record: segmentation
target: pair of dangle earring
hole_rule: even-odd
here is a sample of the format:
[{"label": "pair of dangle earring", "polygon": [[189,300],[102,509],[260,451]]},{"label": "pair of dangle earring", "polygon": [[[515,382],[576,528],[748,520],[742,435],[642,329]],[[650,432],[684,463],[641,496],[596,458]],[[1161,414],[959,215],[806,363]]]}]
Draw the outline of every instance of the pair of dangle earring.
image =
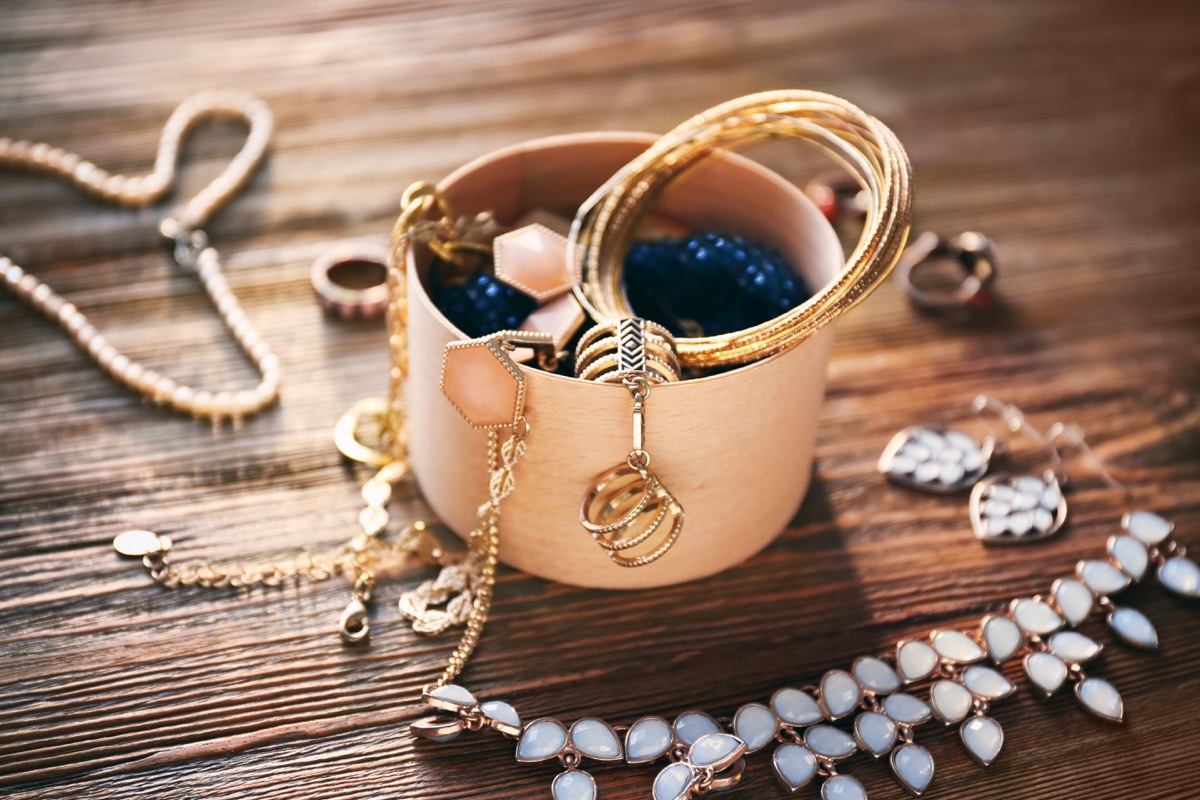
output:
[{"label": "pair of dangle earring", "polygon": [[[981,440],[961,429],[939,426],[911,426],[895,435],[880,458],[878,469],[889,479],[902,486],[931,493],[950,494],[970,489],[969,514],[975,536],[986,544],[1030,543],[1051,537],[1062,529],[1068,513],[1064,490],[1068,482],[1063,459],[1064,449],[1078,450],[1092,460],[1105,484],[1124,492],[1126,488],[1112,477],[1074,424],[1055,423],[1045,434],[1032,426],[1018,408],[982,394],[974,399],[973,410],[990,430]],[[1009,433],[1024,435],[1046,452],[1050,467],[1039,474],[988,474],[996,458],[1007,452],[1007,437],[998,433],[988,421],[989,416],[997,416]]]}]

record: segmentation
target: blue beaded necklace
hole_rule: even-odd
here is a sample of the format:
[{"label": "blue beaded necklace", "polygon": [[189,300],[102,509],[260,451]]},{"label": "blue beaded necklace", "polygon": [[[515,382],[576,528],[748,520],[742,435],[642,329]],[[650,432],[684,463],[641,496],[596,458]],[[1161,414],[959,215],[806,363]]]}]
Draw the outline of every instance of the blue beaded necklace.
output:
[{"label": "blue beaded necklace", "polygon": [[[726,334],[765,322],[805,302],[811,295],[809,288],[779,251],[743,237],[705,233],[635,242],[626,256],[625,275],[630,302],[639,313],[658,322],[677,336],[705,336]],[[452,286],[433,286],[434,302],[450,322],[472,338],[518,327],[538,305],[534,299],[497,279],[484,267],[463,282]]]}]

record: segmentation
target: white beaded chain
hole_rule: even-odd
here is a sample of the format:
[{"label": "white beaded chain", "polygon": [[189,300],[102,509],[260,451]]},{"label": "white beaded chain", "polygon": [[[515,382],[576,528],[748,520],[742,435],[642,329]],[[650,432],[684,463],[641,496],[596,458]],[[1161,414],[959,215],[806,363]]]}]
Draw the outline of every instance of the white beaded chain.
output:
[{"label": "white beaded chain", "polygon": [[111,174],[77,155],[47,144],[0,138],[0,166],[39,171],[66,180],[88,194],[115,204],[140,207],[160,199],[174,183],[180,144],[197,122],[209,117],[241,119],[250,127],[242,148],[221,173],[175,215],[163,218],[159,232],[173,243],[176,263],[196,275],[224,325],[262,377],[253,390],[210,392],[183,385],[122,355],[74,305],[6,257],[0,255],[0,280],[14,295],[61,326],[99,367],[114,379],[160,405],[217,423],[224,419],[240,420],[273,404],[278,398],[281,380],[279,360],[244,313],[222,273],[219,253],[211,246],[201,226],[244,186],[264,157],[273,127],[273,116],[265,103],[252,95],[234,90],[207,91],[188,98],[174,111],[162,131],[153,171],[139,178]]}]

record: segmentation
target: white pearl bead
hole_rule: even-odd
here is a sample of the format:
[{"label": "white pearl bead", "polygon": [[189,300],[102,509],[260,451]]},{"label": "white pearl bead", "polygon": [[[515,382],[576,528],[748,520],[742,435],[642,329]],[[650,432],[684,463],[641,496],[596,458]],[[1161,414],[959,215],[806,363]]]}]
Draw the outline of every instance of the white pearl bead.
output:
[{"label": "white pearl bead", "polygon": [[257,392],[252,390],[243,390],[237,392],[234,397],[234,405],[239,411],[238,413],[242,415],[250,413],[261,407]]},{"label": "white pearl bead", "polygon": [[118,354],[116,350],[111,344],[105,343],[96,355],[97,361],[105,371],[112,373],[115,359]]},{"label": "white pearl bead", "polygon": [[48,285],[44,284],[39,284],[33,291],[31,295],[31,299],[38,308],[44,308],[47,301],[50,297],[52,293]]},{"label": "white pearl bead", "polygon": [[205,391],[200,391],[195,394],[192,403],[192,410],[195,415],[203,417],[208,417],[212,415],[212,404],[213,396],[211,392]]},{"label": "white pearl bead", "polygon": [[227,391],[220,391],[213,397],[212,406],[214,416],[225,417],[231,416],[233,408],[233,394]]},{"label": "white pearl bead", "polygon": [[163,174],[157,170],[142,179],[142,190],[148,197],[148,199],[161,193],[166,188],[168,181]]},{"label": "white pearl bead", "polygon": [[177,383],[173,380],[167,377],[161,377],[155,383],[153,392],[155,401],[159,403],[165,403],[170,399],[177,387]]},{"label": "white pearl bead", "polygon": [[17,282],[17,289],[27,296],[31,294],[37,288],[40,283],[35,276],[25,273]]},{"label": "white pearl bead", "polygon": [[187,386],[178,386],[172,394],[171,399],[172,405],[181,410],[189,410],[196,394],[192,388]]}]

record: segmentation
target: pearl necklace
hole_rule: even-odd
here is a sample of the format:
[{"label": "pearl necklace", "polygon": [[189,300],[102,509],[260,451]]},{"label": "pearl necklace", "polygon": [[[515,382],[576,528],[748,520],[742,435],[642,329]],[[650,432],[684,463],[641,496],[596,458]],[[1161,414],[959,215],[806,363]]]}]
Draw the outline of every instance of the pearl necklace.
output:
[{"label": "pearl necklace", "polygon": [[243,119],[250,128],[243,147],[218,177],[184,205],[177,216],[162,219],[159,232],[173,245],[175,259],[180,267],[195,274],[226,328],[260,374],[261,380],[252,390],[211,392],[186,386],[141,365],[117,350],[73,304],[7,258],[0,254],[0,281],[13,295],[58,324],[97,365],[112,378],[155,403],[217,423],[224,419],[240,420],[273,404],[278,398],[281,379],[279,361],[242,310],[221,271],[220,259],[201,226],[245,185],[263,159],[273,128],[273,116],[264,102],[249,94],[229,90],[203,92],[184,101],[172,114],[162,132],[153,171],[141,178],[113,175],[77,155],[49,145],[0,138],[0,165],[44,172],[69,182],[84,192],[111,203],[140,208],[162,197],[174,184],[179,147],[195,124],[207,117]]}]

